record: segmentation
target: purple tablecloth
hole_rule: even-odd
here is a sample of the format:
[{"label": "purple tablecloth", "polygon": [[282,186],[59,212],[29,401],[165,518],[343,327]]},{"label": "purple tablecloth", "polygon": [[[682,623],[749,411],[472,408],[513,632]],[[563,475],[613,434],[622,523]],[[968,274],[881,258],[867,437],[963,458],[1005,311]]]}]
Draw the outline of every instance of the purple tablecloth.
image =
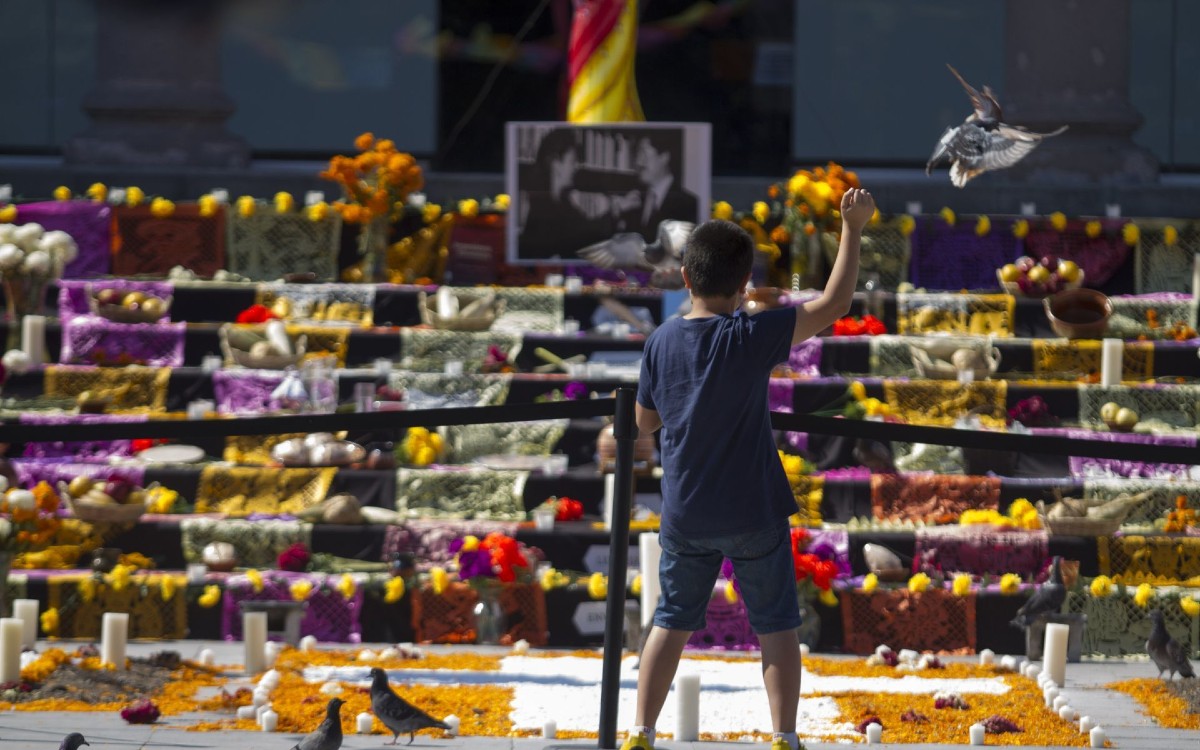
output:
[{"label": "purple tablecloth", "polygon": [[961,217],[953,227],[939,216],[917,216],[914,233],[910,237],[912,252],[910,264],[910,280],[917,287],[922,287],[930,291],[994,290],[1000,287],[995,270],[1023,254],[1021,242],[1012,233],[1012,219],[993,218],[990,232],[981,238],[975,233],[976,217]]},{"label": "purple tablecloth", "polygon": [[[92,313],[89,301],[89,296],[93,288],[98,289],[113,288],[125,293],[137,291],[166,300],[173,296],[174,287],[172,283],[163,281],[151,281],[124,279],[106,279],[100,282],[63,280],[58,282],[59,290],[58,305],[60,318],[65,319],[79,315],[87,315]],[[170,320],[169,313],[163,319]]]},{"label": "purple tablecloth", "polygon": [[106,204],[80,200],[29,203],[17,205],[17,223],[22,224],[34,222],[40,224],[47,230],[61,230],[72,236],[78,248],[78,256],[64,268],[64,278],[86,278],[106,275],[110,272],[112,247],[111,240],[111,208]]},{"label": "purple tablecloth", "polygon": [[240,371],[234,370],[215,370],[213,374],[213,385],[217,411],[221,413],[257,413],[278,410],[282,405],[270,395],[284,379],[285,373],[281,371],[255,370]]},{"label": "purple tablecloth", "polygon": [[[23,456],[27,458],[52,458],[73,459],[85,462],[99,461],[106,462],[109,456],[132,456],[131,440],[117,440],[32,442],[25,445]],[[144,415],[43,414],[27,413],[20,417],[21,424],[48,424],[53,425],[143,422],[148,418]]]},{"label": "purple tablecloth", "polygon": [[184,351],[187,323],[124,324],[111,322],[98,316],[85,315],[63,319],[60,364],[79,364],[120,365],[139,364],[154,367],[181,367],[184,363]]}]

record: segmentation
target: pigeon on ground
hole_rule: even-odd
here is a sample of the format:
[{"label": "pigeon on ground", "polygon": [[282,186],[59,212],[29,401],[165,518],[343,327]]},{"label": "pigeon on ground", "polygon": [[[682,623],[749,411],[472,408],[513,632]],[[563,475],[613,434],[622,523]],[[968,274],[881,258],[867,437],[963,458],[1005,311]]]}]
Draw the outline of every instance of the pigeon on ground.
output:
[{"label": "pigeon on ground", "polygon": [[74,732],[67,735],[61,742],[59,750],[76,750],[82,745],[91,747],[82,734],[77,732]]},{"label": "pigeon on ground", "polygon": [[345,703],[342,699],[334,697],[328,702],[326,717],[316,729],[307,735],[290,750],[339,750],[342,744],[343,736],[340,714],[340,708]]},{"label": "pigeon on ground", "polygon": [[1168,675],[1168,679],[1172,679],[1177,671],[1182,678],[1195,678],[1195,673],[1188,657],[1186,648],[1168,634],[1166,629],[1162,611],[1156,608],[1149,613],[1153,626],[1146,642],[1146,651],[1159,670],[1159,678],[1165,671]]},{"label": "pigeon on ground", "polygon": [[673,220],[666,220],[659,223],[655,242],[648,244],[640,233],[620,233],[609,239],[581,249],[576,253],[600,268],[627,268],[653,271],[650,284],[663,289],[680,289],[683,285],[680,270],[685,244],[695,226],[693,222]]},{"label": "pigeon on ground", "polygon": [[1060,571],[1061,557],[1056,555],[1052,561],[1048,580],[1040,586],[1036,590],[1019,610],[1011,623],[1014,627],[1023,628],[1031,626],[1041,615],[1059,613],[1066,598],[1066,588],[1063,584]]},{"label": "pigeon on ground", "polygon": [[1017,126],[1008,125],[1002,122],[1002,111],[990,87],[985,85],[982,94],[967,83],[951,65],[947,66],[966,91],[971,100],[974,111],[961,125],[947,129],[939,141],[926,166],[926,175],[930,174],[932,167],[945,157],[952,162],[950,172],[952,183],[961,189],[970,180],[986,171],[1011,167],[1038,146],[1043,139],[1066,131],[1066,125],[1050,133],[1036,133]]},{"label": "pigeon on ground", "polygon": [[391,745],[397,744],[399,735],[406,732],[410,734],[409,745],[413,740],[415,732],[427,728],[437,728],[449,732],[449,726],[443,722],[435,719],[398,696],[390,689],[386,671],[380,668],[373,668],[370,673],[372,678],[372,683],[370,691],[372,712],[395,735]]}]

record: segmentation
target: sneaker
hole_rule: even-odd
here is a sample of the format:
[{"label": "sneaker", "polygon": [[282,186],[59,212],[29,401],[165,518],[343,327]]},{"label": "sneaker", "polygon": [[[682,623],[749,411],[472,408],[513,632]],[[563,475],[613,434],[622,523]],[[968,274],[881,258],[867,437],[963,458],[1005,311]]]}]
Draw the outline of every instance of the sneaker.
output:
[{"label": "sneaker", "polygon": [[[782,737],[773,737],[770,750],[792,750],[786,738]],[[806,750],[806,747],[803,742],[799,742],[797,746],[796,750]]]},{"label": "sneaker", "polygon": [[[640,732],[629,735],[622,745],[621,750],[653,750],[653,746],[645,733]],[[783,750],[791,750],[787,746],[785,740]]]}]

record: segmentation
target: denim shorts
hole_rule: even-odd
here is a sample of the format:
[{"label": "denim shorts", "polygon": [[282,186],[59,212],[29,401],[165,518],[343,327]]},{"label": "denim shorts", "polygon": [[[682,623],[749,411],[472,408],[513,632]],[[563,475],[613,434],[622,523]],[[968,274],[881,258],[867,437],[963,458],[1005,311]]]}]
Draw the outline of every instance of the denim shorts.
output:
[{"label": "denim shorts", "polygon": [[724,557],[731,560],[751,626],[756,634],[766,634],[800,627],[800,618],[789,530],[786,521],[781,520],[780,524],[769,529],[726,536],[698,539],[667,533],[659,534],[662,551],[659,571],[661,594],[652,624],[663,628],[695,632],[705,627],[707,610]]}]

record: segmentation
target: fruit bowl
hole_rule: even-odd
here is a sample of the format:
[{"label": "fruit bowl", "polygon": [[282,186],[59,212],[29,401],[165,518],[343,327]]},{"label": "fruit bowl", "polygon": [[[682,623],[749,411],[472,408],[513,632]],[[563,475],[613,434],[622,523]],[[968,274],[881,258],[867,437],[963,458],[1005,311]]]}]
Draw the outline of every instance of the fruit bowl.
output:
[{"label": "fruit bowl", "polygon": [[1049,255],[1036,262],[1032,257],[1025,256],[996,270],[997,279],[1001,287],[1005,292],[1014,296],[1034,298],[1043,298],[1060,291],[1079,288],[1084,284],[1086,273],[1073,261],[1057,259]]},{"label": "fruit bowl", "polygon": [[170,296],[164,299],[151,296],[144,297],[141,301],[120,304],[104,303],[96,296],[90,296],[89,303],[93,313],[111,322],[132,324],[143,323],[154,323],[160,321],[168,315],[173,300]]}]

